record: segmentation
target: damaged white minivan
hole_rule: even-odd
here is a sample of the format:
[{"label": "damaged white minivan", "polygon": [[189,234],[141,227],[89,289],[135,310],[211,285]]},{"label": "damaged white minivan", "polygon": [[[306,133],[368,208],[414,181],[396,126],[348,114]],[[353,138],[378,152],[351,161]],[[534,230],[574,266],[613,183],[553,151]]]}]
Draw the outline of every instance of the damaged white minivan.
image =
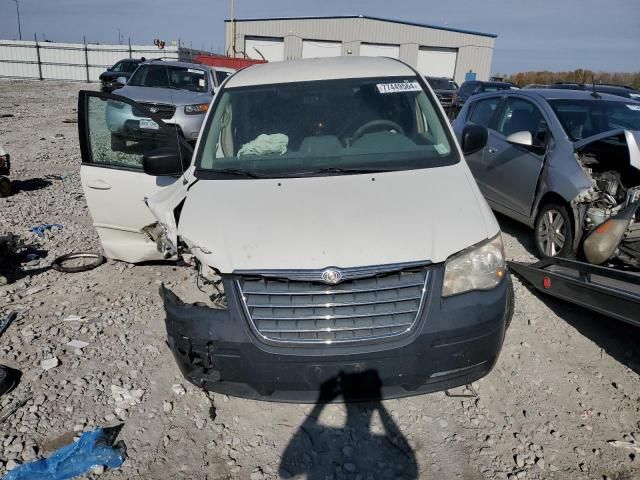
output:
[{"label": "damaged white minivan", "polygon": [[[236,396],[282,401],[314,401],[322,385],[333,378],[374,370],[383,398],[406,396],[467,384],[489,373],[497,359],[513,309],[513,291],[506,268],[499,226],[478,189],[435,96],[419,73],[400,61],[388,58],[346,57],[260,64],[237,72],[222,85],[209,108],[194,153],[175,131],[147,108],[117,95],[82,91],[79,100],[79,124],[82,159],[81,178],[87,202],[107,257],[132,262],[184,257],[199,270],[199,286],[211,288],[210,302],[187,304],[163,286],[168,343],[186,379],[203,388]],[[126,147],[113,152],[105,112],[107,107],[121,109],[126,117]],[[487,130],[470,125],[462,136],[462,151],[473,152],[485,147]]]}]

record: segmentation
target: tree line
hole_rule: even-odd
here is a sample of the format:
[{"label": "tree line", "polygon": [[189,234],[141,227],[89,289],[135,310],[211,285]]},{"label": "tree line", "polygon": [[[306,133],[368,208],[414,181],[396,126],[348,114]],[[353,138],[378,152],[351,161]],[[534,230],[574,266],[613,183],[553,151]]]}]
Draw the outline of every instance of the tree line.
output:
[{"label": "tree line", "polygon": [[543,71],[536,71],[522,72],[509,75],[500,75],[508,82],[520,87],[530,84],[551,84],[559,82],[591,83],[592,79],[597,84],[616,84],[625,85],[640,89],[640,72],[614,72],[594,71],[586,69],[579,69],[572,71],[559,72]]}]

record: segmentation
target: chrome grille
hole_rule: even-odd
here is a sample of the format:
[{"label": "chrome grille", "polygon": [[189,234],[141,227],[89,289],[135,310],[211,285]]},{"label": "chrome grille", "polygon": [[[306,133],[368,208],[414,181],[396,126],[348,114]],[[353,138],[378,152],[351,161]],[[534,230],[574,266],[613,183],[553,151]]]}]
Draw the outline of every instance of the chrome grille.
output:
[{"label": "chrome grille", "polygon": [[[175,113],[176,107],[172,105],[145,103],[140,102],[140,106],[141,105],[145,107],[160,118],[165,120],[173,118]],[[139,117],[149,117],[146,113],[134,108],[133,111],[134,116]]]},{"label": "chrome grille", "polygon": [[[373,340],[401,335],[409,331],[417,320],[430,273],[425,266],[367,278],[352,279],[331,287],[318,282],[268,278],[242,277],[238,284],[246,312],[253,330],[266,342],[295,344],[324,343],[337,343]],[[350,278],[355,274],[345,271]]]}]

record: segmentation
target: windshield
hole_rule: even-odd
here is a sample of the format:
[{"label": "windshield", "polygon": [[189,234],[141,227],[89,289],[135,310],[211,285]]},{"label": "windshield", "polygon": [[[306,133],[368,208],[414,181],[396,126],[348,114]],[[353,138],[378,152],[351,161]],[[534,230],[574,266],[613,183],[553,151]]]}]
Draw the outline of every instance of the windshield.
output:
[{"label": "windshield", "polygon": [[199,170],[236,176],[277,177],[342,174],[425,168],[456,163],[458,159],[453,143],[432,100],[423,90],[416,78],[379,78],[330,80],[227,89],[216,103],[215,111],[204,130],[205,143],[197,161]]},{"label": "windshield", "polygon": [[182,89],[197,92],[207,92],[207,79],[205,70],[183,67],[163,65],[141,65],[130,79],[128,85],[133,86]]},{"label": "windshield", "polygon": [[453,91],[459,89],[455,81],[449,79],[433,78],[427,78],[428,81],[431,87],[435,90],[448,90]]},{"label": "windshield", "polygon": [[136,68],[138,64],[135,62],[125,61],[121,61],[117,63],[110,69],[110,70],[114,72],[122,72],[129,73],[133,72]]},{"label": "windshield", "polygon": [[590,137],[597,134],[620,128],[632,130],[640,130],[640,104],[636,104],[592,99],[594,100],[550,100],[549,102],[568,136],[574,141]]}]

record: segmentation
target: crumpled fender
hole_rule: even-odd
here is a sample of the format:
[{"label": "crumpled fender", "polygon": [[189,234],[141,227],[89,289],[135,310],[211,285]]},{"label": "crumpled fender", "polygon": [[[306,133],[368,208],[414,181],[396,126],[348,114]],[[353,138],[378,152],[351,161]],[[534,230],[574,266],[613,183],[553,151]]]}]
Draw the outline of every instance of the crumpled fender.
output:
[{"label": "crumpled fender", "polygon": [[197,180],[193,174],[194,168],[192,165],[183,175],[180,179],[161,191],[154,195],[145,199],[147,205],[153,215],[157,218],[160,225],[164,228],[166,239],[177,251],[178,239],[178,229],[174,211],[185,198],[189,187]]}]

